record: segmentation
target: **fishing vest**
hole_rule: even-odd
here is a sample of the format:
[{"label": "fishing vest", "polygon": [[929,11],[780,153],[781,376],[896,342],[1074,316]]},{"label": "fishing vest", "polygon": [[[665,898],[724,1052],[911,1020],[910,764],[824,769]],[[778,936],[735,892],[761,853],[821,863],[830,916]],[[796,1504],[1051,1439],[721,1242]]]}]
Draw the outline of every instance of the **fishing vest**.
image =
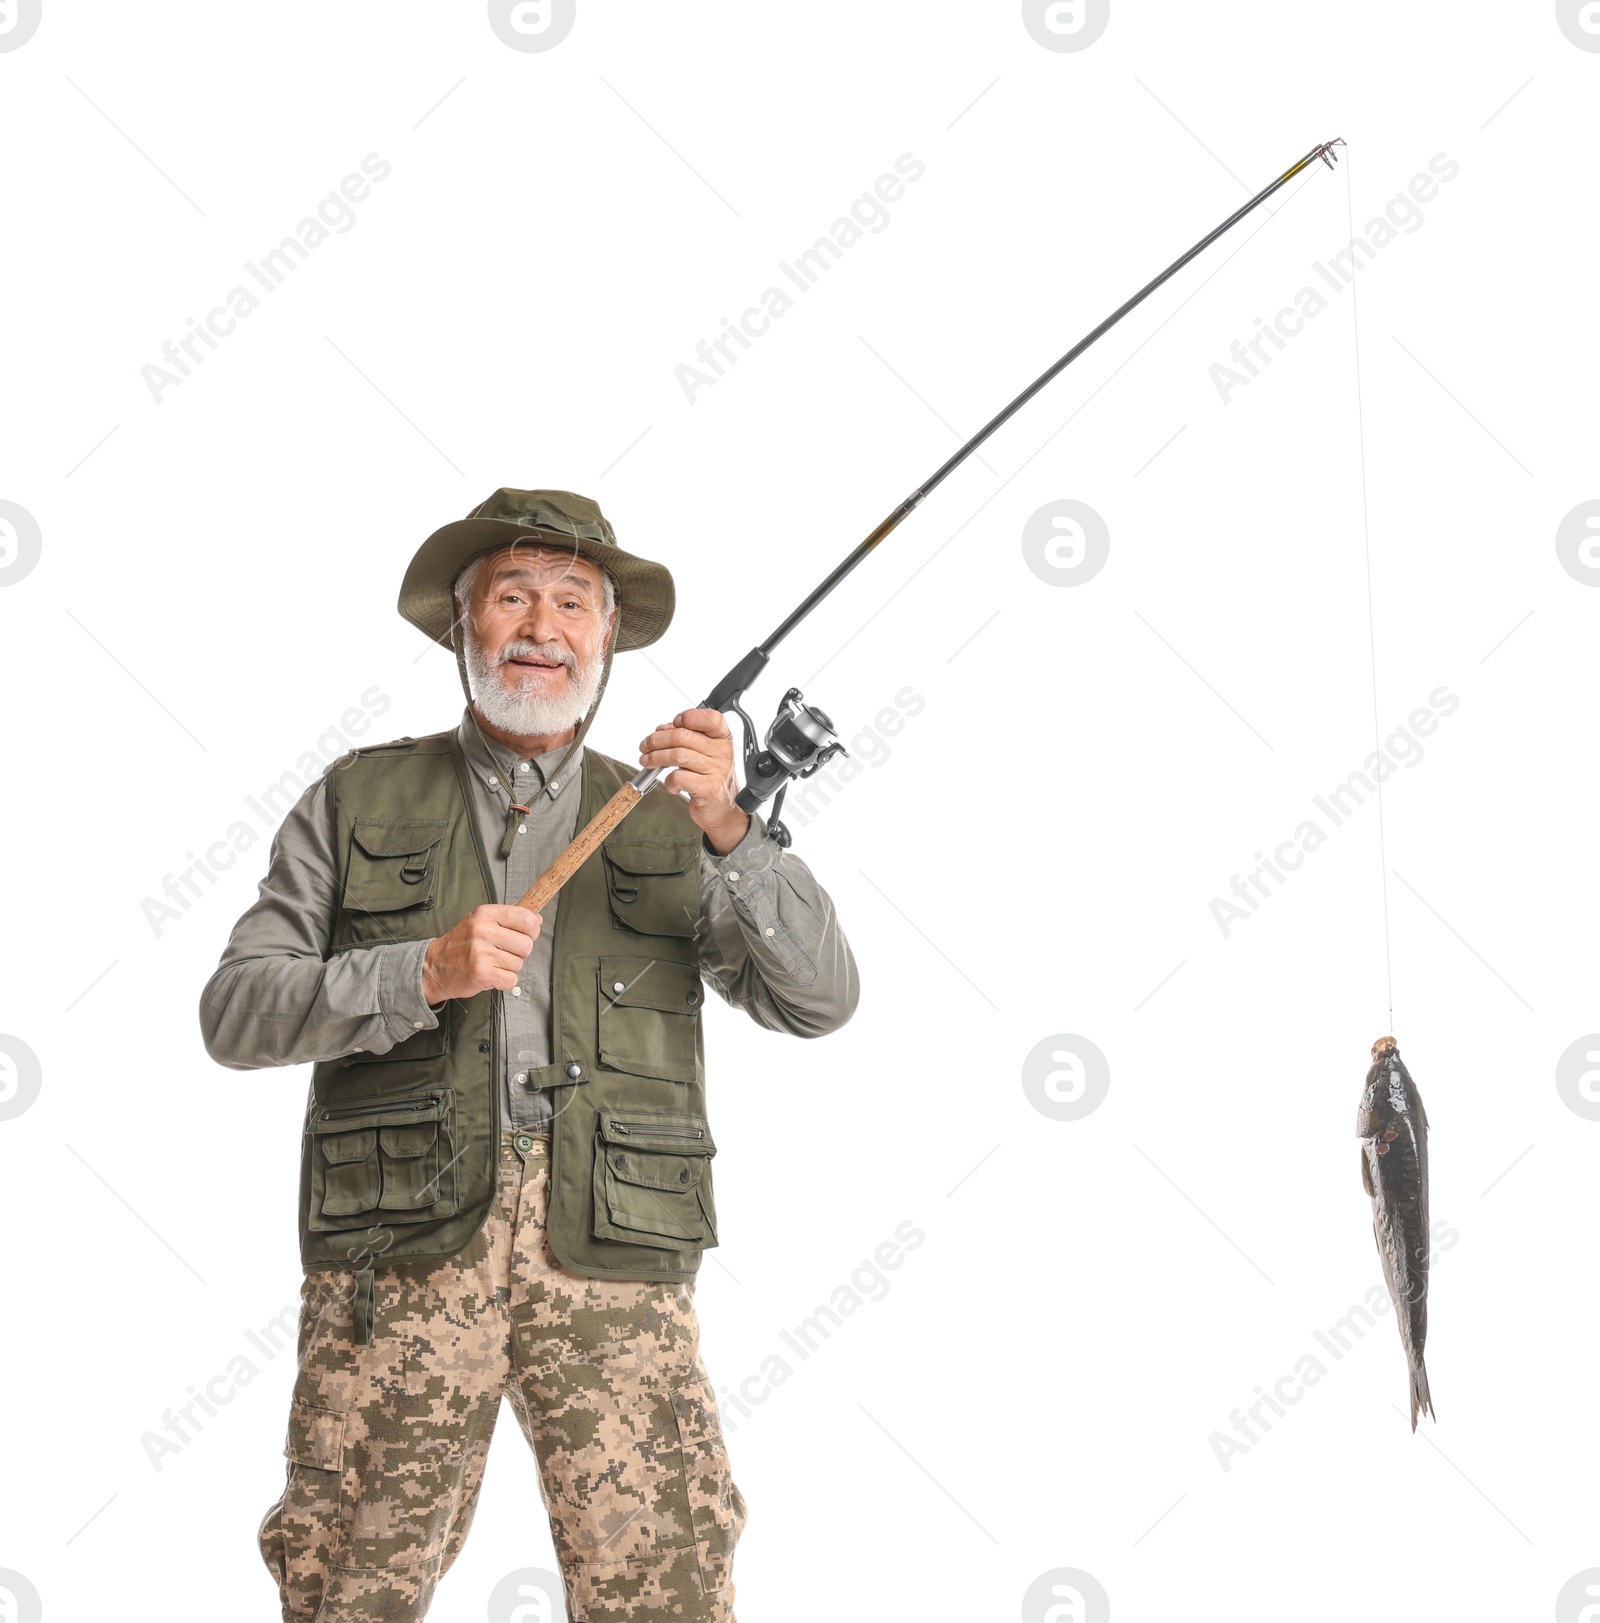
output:
[{"label": "fishing vest", "polygon": [[[710,1163],[715,1149],[707,1122],[697,943],[701,834],[681,796],[649,792],[563,887],[552,942],[550,1065],[529,1071],[529,1083],[553,1088],[548,1239],[559,1263],[579,1275],[642,1280],[694,1278],[702,1250],[717,1244]],[[373,1267],[442,1259],[457,1253],[484,1224],[495,1190],[505,1041],[501,991],[446,1002],[434,1029],[419,1031],[381,1054],[356,1053],[314,1066],[304,1130],[300,1198],[301,1257],[307,1269],[355,1269],[370,1293]],[[356,750],[329,773],[341,874],[330,952],[436,937],[496,895],[473,808],[468,766],[453,732]],[[637,769],[584,747],[578,825],[584,827]]]}]

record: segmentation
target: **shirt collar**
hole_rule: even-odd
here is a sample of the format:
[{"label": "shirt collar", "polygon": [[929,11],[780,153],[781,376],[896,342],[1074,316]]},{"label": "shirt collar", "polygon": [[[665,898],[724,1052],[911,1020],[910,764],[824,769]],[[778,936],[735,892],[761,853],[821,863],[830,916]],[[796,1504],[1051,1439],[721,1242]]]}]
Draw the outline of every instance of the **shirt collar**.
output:
[{"label": "shirt collar", "polygon": [[529,804],[529,796],[539,792],[552,802],[577,783],[583,750],[579,751],[556,783],[546,782],[550,774],[570,747],[569,743],[533,757],[515,755],[498,741],[481,732],[469,705],[464,711],[457,735],[468,766],[495,796],[505,793]]}]

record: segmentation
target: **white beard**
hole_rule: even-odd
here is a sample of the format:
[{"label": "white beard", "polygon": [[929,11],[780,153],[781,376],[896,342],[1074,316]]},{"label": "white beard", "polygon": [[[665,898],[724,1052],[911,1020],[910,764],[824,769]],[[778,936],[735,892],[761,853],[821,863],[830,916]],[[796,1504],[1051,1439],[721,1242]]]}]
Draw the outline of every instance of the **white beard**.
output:
[{"label": "white beard", "polygon": [[[594,703],[604,665],[603,646],[581,667],[570,650],[558,647],[543,648],[525,639],[514,640],[501,649],[498,658],[488,657],[465,620],[462,624],[464,651],[475,703],[486,720],[503,731],[525,737],[554,736],[578,725]],[[515,689],[508,689],[501,669],[511,656],[562,662],[569,672],[561,693],[552,696],[545,689],[547,678],[534,672],[517,672]]]}]

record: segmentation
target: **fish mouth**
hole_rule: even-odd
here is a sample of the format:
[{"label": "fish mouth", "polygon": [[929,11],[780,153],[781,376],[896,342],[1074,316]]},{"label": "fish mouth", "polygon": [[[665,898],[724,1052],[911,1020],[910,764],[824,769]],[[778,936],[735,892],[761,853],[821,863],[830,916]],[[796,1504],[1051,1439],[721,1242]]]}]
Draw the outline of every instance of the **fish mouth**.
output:
[{"label": "fish mouth", "polygon": [[1398,1044],[1394,1036],[1383,1036],[1376,1040],[1372,1046],[1371,1053],[1373,1059],[1378,1060],[1398,1052]]}]

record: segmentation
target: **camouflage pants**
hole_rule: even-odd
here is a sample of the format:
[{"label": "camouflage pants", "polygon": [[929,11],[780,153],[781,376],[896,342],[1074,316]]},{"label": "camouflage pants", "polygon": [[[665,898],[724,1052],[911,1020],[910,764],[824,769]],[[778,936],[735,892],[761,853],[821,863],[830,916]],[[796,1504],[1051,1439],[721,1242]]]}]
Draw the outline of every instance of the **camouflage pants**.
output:
[{"label": "camouflage pants", "polygon": [[377,1269],[371,1343],[353,1342],[353,1273],[309,1272],[303,1289],[297,1378],[288,1430],[286,1489],[259,1529],[262,1555],[280,1587],[285,1623],[390,1623],[424,1617],[437,1583],[466,1541],[502,1393],[534,1450],[572,1623],[733,1623],[732,1554],[746,1519],[745,1500],[731,1478],[714,1395],[699,1354],[692,1284],[584,1279],[562,1269],[547,1247],[548,1139],[507,1133],[502,1141],[495,1201],[485,1225],[468,1247],[444,1262]]}]

